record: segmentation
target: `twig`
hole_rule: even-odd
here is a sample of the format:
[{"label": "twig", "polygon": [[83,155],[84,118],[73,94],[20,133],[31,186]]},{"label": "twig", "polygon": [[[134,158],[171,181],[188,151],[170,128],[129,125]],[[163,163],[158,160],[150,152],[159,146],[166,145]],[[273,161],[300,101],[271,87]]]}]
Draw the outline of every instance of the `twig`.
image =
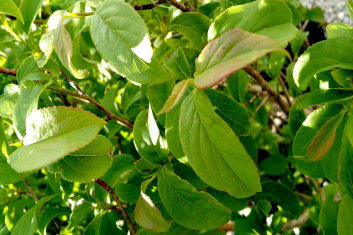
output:
[{"label": "twig", "polygon": [[[96,100],[91,97],[86,95],[82,95],[72,91],[66,89],[60,88],[50,85],[46,88],[60,93],[61,93],[73,96],[80,99],[88,102],[89,103],[90,103],[106,114],[108,116],[108,120],[113,120],[117,122],[122,125],[131,129],[133,128],[133,123],[130,122],[115,115],[108,110],[102,105],[96,101]],[[41,81],[35,81],[35,82],[43,84],[45,84],[45,82]]]},{"label": "twig", "polygon": [[100,179],[95,179],[94,181],[110,194],[116,202],[118,207],[120,211],[124,217],[126,221],[130,231],[132,235],[135,235],[136,233],[133,223],[129,215],[128,214],[119,198],[115,192],[107,183]]},{"label": "twig", "polygon": [[306,208],[303,213],[302,213],[298,219],[292,220],[287,222],[283,227],[281,231],[284,232],[292,229],[296,227],[299,227],[305,224],[309,219],[309,212],[310,212],[308,208]]},{"label": "twig", "polygon": [[254,69],[249,66],[245,66],[247,67],[243,68],[248,74],[256,80],[261,87],[265,90],[274,98],[281,108],[281,109],[287,113],[288,113],[290,109],[289,105],[283,97],[274,89],[273,89],[258,71]]},{"label": "twig", "polygon": [[[129,121],[119,117],[115,115],[108,110],[94,99],[91,97],[87,95],[77,93],[66,89],[60,88],[50,85],[46,87],[46,88],[60,93],[70,95],[85,101],[93,105],[107,115],[109,120],[113,120],[117,122],[122,125],[131,129],[133,128],[133,123],[129,122]],[[8,74],[14,76],[16,76],[16,70],[12,69],[10,69],[0,68],[0,73]],[[40,81],[36,80],[35,82],[42,84],[47,84],[43,81]]]},{"label": "twig", "polygon": [[83,95],[85,94],[81,89],[63,70],[61,70],[61,72],[64,76],[67,81],[79,94]]},{"label": "twig", "polygon": [[283,90],[285,96],[289,105],[292,105],[293,103],[291,99],[290,95],[284,80],[283,78],[287,77],[285,76],[281,71],[280,76],[278,76],[278,79],[281,86]]},{"label": "twig", "polygon": [[14,69],[0,68],[0,73],[9,75],[16,76],[16,70]]},{"label": "twig", "polygon": [[161,4],[166,3],[166,0],[159,0],[156,2],[151,4],[139,5],[135,5],[133,6],[135,10],[147,10],[152,9],[157,6]]},{"label": "twig", "polygon": [[167,0],[167,2],[179,9],[184,12],[194,11],[194,9],[191,9],[190,5],[186,5],[182,4],[175,0]]},{"label": "twig", "polygon": [[34,201],[37,202],[39,201],[38,198],[34,192],[31,186],[27,180],[28,179],[23,179],[23,181],[28,191],[28,195],[33,198]]}]

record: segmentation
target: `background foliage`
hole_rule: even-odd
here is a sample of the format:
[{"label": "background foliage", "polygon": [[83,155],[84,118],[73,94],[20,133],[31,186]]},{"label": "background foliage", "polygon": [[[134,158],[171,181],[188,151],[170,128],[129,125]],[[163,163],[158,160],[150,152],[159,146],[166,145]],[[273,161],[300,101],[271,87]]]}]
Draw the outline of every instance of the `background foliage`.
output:
[{"label": "background foliage", "polygon": [[[344,235],[353,234],[353,111],[352,107],[353,91],[352,75],[353,65],[353,27],[338,23],[325,25],[321,8],[307,9],[296,0],[224,0],[214,1],[138,0],[127,2],[116,0],[77,1],[73,0],[2,0],[0,6],[0,212],[0,234],[190,234],[339,234]],[[348,9],[353,9],[351,2],[347,2]]]}]

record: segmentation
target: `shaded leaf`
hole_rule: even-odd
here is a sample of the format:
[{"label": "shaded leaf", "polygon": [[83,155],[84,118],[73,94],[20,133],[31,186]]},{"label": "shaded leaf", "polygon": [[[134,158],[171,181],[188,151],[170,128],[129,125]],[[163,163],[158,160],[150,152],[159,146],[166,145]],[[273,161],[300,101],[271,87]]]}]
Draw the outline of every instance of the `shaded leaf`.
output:
[{"label": "shaded leaf", "polygon": [[230,211],[227,209],[210,195],[204,192],[197,192],[190,184],[171,172],[163,168],[158,175],[158,188],[161,199],[168,212],[175,221],[185,227],[192,229],[209,229],[216,228],[228,222],[230,218]]},{"label": "shaded leaf", "polygon": [[231,98],[220,92],[212,89],[209,89],[205,91],[212,104],[215,108],[216,113],[225,121],[226,121],[235,133],[239,136],[244,135],[248,135],[249,133],[250,124],[248,111],[240,104]]},{"label": "shaded leaf", "polygon": [[182,34],[190,41],[191,41],[198,50],[201,51],[203,47],[207,40],[207,31],[211,23],[210,19],[204,15],[196,12],[187,12],[181,14],[176,17],[171,21],[170,30],[178,32]]},{"label": "shaded leaf", "polygon": [[71,153],[67,156],[58,162],[58,167],[60,167],[62,176],[66,180],[74,182],[87,182],[100,177],[109,169],[112,163],[112,159],[110,155],[113,149],[113,147],[109,140],[105,137],[100,135],[87,145],[77,151]]},{"label": "shaded leaf", "polygon": [[24,23],[24,30],[28,35],[31,26],[38,12],[42,5],[43,1],[44,0],[23,0],[20,5],[20,9],[23,17]]},{"label": "shaded leaf", "polygon": [[140,155],[146,160],[152,163],[160,163],[167,160],[167,152],[166,147],[164,141],[161,136],[157,125],[150,107],[149,110],[145,110],[141,111],[135,121],[133,130],[134,136],[134,143],[137,150]]}]

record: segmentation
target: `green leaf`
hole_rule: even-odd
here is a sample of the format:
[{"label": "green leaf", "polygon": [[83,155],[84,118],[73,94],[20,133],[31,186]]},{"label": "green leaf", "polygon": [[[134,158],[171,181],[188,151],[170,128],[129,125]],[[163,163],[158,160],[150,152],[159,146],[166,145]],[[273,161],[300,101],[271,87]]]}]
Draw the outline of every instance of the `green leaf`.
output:
[{"label": "green leaf", "polygon": [[262,160],[259,165],[259,169],[269,175],[273,175],[275,176],[284,174],[287,169],[288,168],[286,159],[282,156],[282,155],[276,154]]},{"label": "green leaf", "polygon": [[179,126],[180,108],[181,104],[179,103],[175,108],[171,110],[166,114],[166,118],[165,133],[166,138],[170,152],[179,160],[185,157],[185,156],[180,139]]},{"label": "green leaf", "polygon": [[38,224],[36,213],[36,207],[32,208],[25,213],[16,224],[12,231],[11,235],[32,235],[36,232]]},{"label": "green leaf", "polygon": [[183,80],[176,84],[173,89],[172,93],[168,98],[163,107],[158,113],[158,115],[168,112],[176,106],[179,102],[183,96],[185,92],[192,80],[190,79],[186,79],[188,80]]},{"label": "green leaf", "polygon": [[185,227],[192,229],[210,229],[217,228],[229,221],[231,212],[210,195],[204,192],[197,192],[190,184],[171,172],[163,168],[158,175],[158,188],[161,199],[168,212],[175,221]]},{"label": "green leaf", "polygon": [[[316,110],[309,115],[305,120],[302,125],[297,132],[292,146],[293,156],[297,156],[302,157],[306,154],[308,147],[314,137],[317,133],[319,129],[333,117],[342,110],[342,105],[329,105]],[[322,161],[318,162],[309,162],[296,158],[296,168],[302,172],[309,175],[313,177],[326,177],[321,165]]]},{"label": "green leaf", "polygon": [[20,174],[13,170],[9,164],[7,162],[5,157],[1,156],[1,153],[0,156],[0,184],[12,184],[17,182],[29,175],[27,174]]},{"label": "green leaf", "polygon": [[303,95],[299,97],[297,101],[296,100],[295,108],[300,109],[304,109],[311,106],[327,104],[337,102],[348,100],[353,98],[353,90],[351,89],[339,89],[335,88],[337,89],[318,90],[312,91]]},{"label": "green leaf", "polygon": [[279,25],[288,23],[292,23],[292,13],[290,9],[285,2],[278,0],[259,0],[246,4],[238,5],[231,7],[226,10],[215,19],[209,30],[208,35],[209,40],[214,39],[230,29],[235,28],[240,28],[247,31],[252,32],[256,32],[270,28],[278,26],[285,30],[285,28]]},{"label": "green leaf", "polygon": [[20,9],[23,17],[24,23],[24,30],[28,35],[31,26],[38,12],[42,5],[43,1],[44,0],[23,0],[20,5]]},{"label": "green leaf", "polygon": [[319,218],[320,222],[320,226],[322,227],[324,234],[328,234],[333,235],[337,234],[337,216],[339,208],[338,193],[337,187],[333,185],[328,185],[328,186],[324,188],[325,194],[325,200],[322,205],[320,212]]},{"label": "green leaf", "polygon": [[293,217],[299,216],[300,212],[300,207],[299,202],[296,196],[292,190],[283,184],[272,181],[269,181],[267,182],[262,183],[263,192],[260,193],[256,195],[257,200],[258,199],[266,199],[277,204],[281,206],[285,212],[289,212]]},{"label": "green leaf", "polygon": [[35,83],[31,81],[26,81],[21,83],[20,88],[19,95],[13,111],[13,122],[16,133],[18,137],[22,140],[25,135],[26,131],[26,121],[28,117],[32,112],[36,110],[38,105],[39,97],[43,90],[45,89],[43,85]]},{"label": "green leaf", "polygon": [[98,50],[104,59],[120,74],[130,80],[140,83],[158,83],[172,79],[169,73],[155,60],[149,58],[152,51],[150,44],[146,27],[144,22],[136,11],[128,4],[122,1],[108,0],[99,5],[92,19],[91,32],[92,39]]},{"label": "green leaf", "polygon": [[18,172],[23,172],[35,170],[49,165],[61,159],[66,155],[79,149],[91,142],[94,139],[105,122],[101,119],[90,113],[76,108],[58,107],[53,107],[35,111],[27,118],[26,135],[24,139],[25,146],[19,148],[8,157],[9,164]]},{"label": "green leaf", "polygon": [[204,15],[196,12],[188,12],[180,14],[171,21],[170,30],[175,31],[182,34],[190,41],[191,41],[198,50],[201,51],[207,41],[207,31],[211,23],[210,19]]},{"label": "green leaf", "polygon": [[113,147],[109,140],[105,137],[100,135],[84,147],[70,154],[58,162],[58,166],[62,171],[62,177],[66,180],[74,182],[87,182],[100,177],[109,169],[112,163],[112,159],[110,155],[113,150]]},{"label": "green leaf", "polygon": [[332,69],[337,67],[347,69],[353,69],[353,56],[350,52],[350,50],[353,46],[353,39],[349,38],[339,37],[316,43],[307,49],[299,58],[294,68],[293,74],[295,83],[301,91],[305,90],[312,79],[315,75],[321,72]]},{"label": "green leaf", "polygon": [[168,230],[170,226],[170,222],[169,224],[163,217],[161,213],[157,207],[156,209],[156,207],[150,198],[145,193],[141,192],[141,194],[136,204],[134,214],[135,221],[142,227],[145,229],[150,230],[156,232],[164,232]]},{"label": "green leaf", "polygon": [[352,115],[349,115],[345,124],[344,135],[343,135],[341,148],[340,155],[339,160],[340,158],[339,180],[340,185],[344,187],[348,194],[350,194],[352,198],[353,196],[353,144],[349,142],[349,137],[347,136],[351,135],[352,119]]},{"label": "green leaf", "polygon": [[342,200],[339,207],[337,222],[337,229],[338,235],[352,235],[353,233],[353,223],[352,225],[353,217],[353,213],[352,215],[353,207],[353,199],[349,195],[345,195]]},{"label": "green leaf", "polygon": [[334,143],[336,138],[336,133],[337,127],[341,124],[344,115],[340,114],[337,114],[339,115],[334,116],[321,127],[311,141],[306,152],[304,159],[310,161],[318,161],[325,157],[327,155]]},{"label": "green leaf", "polygon": [[141,111],[136,120],[134,124],[133,132],[134,136],[134,143],[137,150],[141,157],[148,161],[152,163],[161,163],[167,160],[167,152],[166,148],[165,143],[161,136],[156,122],[153,115],[151,108],[149,110],[145,110]]},{"label": "green leaf", "polygon": [[88,224],[83,234],[86,235],[110,234],[119,235],[123,235],[127,234],[127,232],[117,227],[116,222],[119,219],[114,211],[109,211],[111,212],[103,212],[95,216],[93,220]]},{"label": "green leaf", "polygon": [[23,60],[23,61],[18,69],[16,73],[16,78],[18,82],[20,82],[24,81],[27,76],[32,73],[36,73],[40,72],[40,71],[35,60],[33,56],[30,56]]},{"label": "green leaf", "polygon": [[69,33],[66,29],[64,23],[64,17],[65,11],[58,11],[60,12],[56,16],[54,12],[54,14],[51,16],[55,16],[55,18],[50,17],[50,27],[52,27],[54,31],[53,44],[53,46],[62,64],[77,78],[84,78],[87,74],[87,72],[81,70],[77,70],[73,64],[72,61],[73,49],[73,45],[71,37]]},{"label": "green leaf", "polygon": [[283,52],[284,54],[288,54],[276,41],[268,37],[247,32],[240,29],[231,29],[218,38],[209,43],[202,51],[196,61],[195,82],[195,86],[200,89],[203,89],[211,87],[226,79],[233,73],[243,68],[266,54],[270,52],[277,51]]},{"label": "green leaf", "polygon": [[69,223],[68,228],[72,228],[78,226],[88,217],[93,217],[94,208],[92,204],[86,201],[83,201],[82,204],[78,205],[75,206],[69,220]]},{"label": "green leaf", "polygon": [[277,25],[272,27],[266,28],[256,32],[256,34],[258,34],[269,37],[277,41],[282,47],[286,47],[288,44],[288,42],[292,41],[296,36],[299,31],[292,23],[287,23],[285,24]]},{"label": "green leaf", "polygon": [[0,7],[0,13],[5,14],[11,15],[16,17],[17,18],[23,23],[23,18],[20,10],[12,0],[2,0]]},{"label": "green leaf", "polygon": [[192,76],[192,69],[187,58],[183,49],[179,48],[167,59],[166,58],[165,64],[166,68],[171,72],[179,79],[184,79],[191,78]]},{"label": "green leaf", "polygon": [[258,173],[255,165],[235,134],[227,124],[213,111],[213,107],[206,94],[202,91],[196,90],[186,98],[183,103],[180,112],[179,127],[182,146],[191,166],[199,177],[206,183],[219,190],[228,192],[231,195],[240,198],[249,197],[257,192],[261,191],[261,187]]},{"label": "green leaf", "polygon": [[51,226],[51,221],[56,218],[59,217],[59,218],[65,216],[65,217],[69,217],[71,211],[67,208],[48,208],[42,213],[40,215],[38,219],[38,229],[40,233],[45,235],[47,234],[46,229]]},{"label": "green leaf", "polygon": [[329,39],[338,37],[342,37],[353,38],[353,27],[346,24],[340,23],[331,23],[333,24],[329,24],[326,28],[327,38]]},{"label": "green leaf", "polygon": [[238,136],[245,135],[249,135],[250,124],[248,111],[240,104],[231,98],[224,94],[218,91],[211,89],[205,91],[212,104],[215,108],[216,113],[225,121],[227,122],[232,129]]}]

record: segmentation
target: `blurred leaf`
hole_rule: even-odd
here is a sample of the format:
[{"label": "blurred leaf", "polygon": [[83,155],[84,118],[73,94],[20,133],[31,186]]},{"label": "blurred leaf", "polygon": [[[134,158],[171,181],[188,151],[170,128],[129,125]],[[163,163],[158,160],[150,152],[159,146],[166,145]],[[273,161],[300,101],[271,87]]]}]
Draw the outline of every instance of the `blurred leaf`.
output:
[{"label": "blurred leaf", "polygon": [[20,10],[12,0],[2,0],[0,7],[0,13],[5,14],[11,15],[16,17],[17,18],[23,23],[23,18]]}]

